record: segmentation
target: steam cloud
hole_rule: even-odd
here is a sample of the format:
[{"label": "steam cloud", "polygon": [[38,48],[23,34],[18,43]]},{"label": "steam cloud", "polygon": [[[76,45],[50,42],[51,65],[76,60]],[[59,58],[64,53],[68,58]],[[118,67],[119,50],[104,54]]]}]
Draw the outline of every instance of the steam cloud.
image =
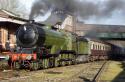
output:
[{"label": "steam cloud", "polygon": [[[55,17],[56,19],[62,17],[62,20],[66,15],[67,14],[75,15],[78,19],[79,18],[83,20],[86,20],[93,16],[97,18],[104,17],[108,17],[112,16],[112,15],[115,11],[119,11],[123,13],[125,13],[125,1],[123,0],[98,0],[98,2],[96,3],[94,3],[94,0],[93,1],[87,0],[36,0],[32,7],[29,19],[34,19],[38,17],[38,16],[42,16],[44,17],[47,13],[47,12],[51,10],[51,16],[49,13],[48,18],[46,15],[46,19],[48,20],[52,20],[49,18],[53,18],[52,22],[53,21],[54,21]],[[52,16],[54,17],[51,17]]]}]

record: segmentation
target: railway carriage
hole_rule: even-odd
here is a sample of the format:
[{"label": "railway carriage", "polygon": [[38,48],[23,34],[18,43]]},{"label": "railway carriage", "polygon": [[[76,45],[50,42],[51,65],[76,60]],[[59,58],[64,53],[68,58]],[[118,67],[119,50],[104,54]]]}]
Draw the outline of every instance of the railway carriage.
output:
[{"label": "railway carriage", "polygon": [[92,40],[90,41],[91,45],[91,55],[90,56],[92,57],[89,57],[93,60],[97,60],[108,59],[109,56],[111,51],[111,45],[105,42],[104,42],[97,40]]},{"label": "railway carriage", "polygon": [[121,60],[125,59],[125,49],[122,45],[122,47],[120,46],[112,45],[111,48],[112,46],[112,50],[110,50],[114,52],[111,52],[111,58],[117,60]]},{"label": "railway carriage", "polygon": [[78,60],[87,61],[92,61],[97,60],[108,59],[110,54],[111,54],[111,45],[108,43],[104,42],[100,40],[87,38],[81,37],[79,37],[78,42],[78,51],[79,57],[80,59]]}]

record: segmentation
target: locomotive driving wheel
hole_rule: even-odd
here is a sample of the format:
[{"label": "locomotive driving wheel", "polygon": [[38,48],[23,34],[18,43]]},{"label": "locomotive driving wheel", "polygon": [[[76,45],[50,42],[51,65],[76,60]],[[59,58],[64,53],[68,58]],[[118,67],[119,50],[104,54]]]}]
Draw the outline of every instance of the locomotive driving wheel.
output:
[{"label": "locomotive driving wheel", "polygon": [[15,61],[14,63],[13,61],[13,68],[17,70],[18,68],[19,70],[20,66],[19,62]]},{"label": "locomotive driving wheel", "polygon": [[43,69],[45,69],[49,68],[49,59],[43,59],[42,65]]},{"label": "locomotive driving wheel", "polygon": [[54,60],[54,66],[57,67],[59,66],[58,57],[55,57]]},{"label": "locomotive driving wheel", "polygon": [[72,58],[71,65],[73,65],[77,64],[76,57],[75,55],[72,55]]},{"label": "locomotive driving wheel", "polygon": [[[73,59],[72,56],[72,54],[68,54],[68,59]],[[70,65],[72,64],[72,60],[71,60],[67,62],[69,66]]]},{"label": "locomotive driving wheel", "polygon": [[34,61],[35,62],[31,62],[30,67],[31,70],[38,70],[39,68],[39,63]]}]

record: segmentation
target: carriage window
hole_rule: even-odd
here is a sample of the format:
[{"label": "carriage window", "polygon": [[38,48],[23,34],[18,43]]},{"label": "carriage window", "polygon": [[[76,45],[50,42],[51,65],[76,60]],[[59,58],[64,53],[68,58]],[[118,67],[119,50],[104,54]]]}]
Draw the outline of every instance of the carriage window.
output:
[{"label": "carriage window", "polygon": [[97,49],[95,44],[95,51]]},{"label": "carriage window", "polygon": [[97,44],[97,49],[98,51],[99,47]]},{"label": "carriage window", "polygon": [[99,49],[99,44],[98,46],[98,51]]},{"label": "carriage window", "polygon": [[105,46],[105,50],[107,50],[107,46]]},{"label": "carriage window", "polygon": [[96,45],[94,45],[94,50],[96,50]]},{"label": "carriage window", "polygon": [[95,45],[93,43],[93,51],[95,49]]},{"label": "carriage window", "polygon": [[91,49],[93,49],[93,44],[91,44]]},{"label": "carriage window", "polygon": [[101,50],[103,50],[103,46],[101,46]]},{"label": "carriage window", "polygon": [[97,50],[99,50],[99,46],[97,44]]},{"label": "carriage window", "polygon": [[111,50],[111,47],[109,45],[109,50]]},{"label": "carriage window", "polygon": [[96,46],[96,51],[97,49],[97,44]]},{"label": "carriage window", "polygon": [[99,50],[99,45],[97,45],[97,50]]},{"label": "carriage window", "polygon": [[109,47],[107,45],[107,50],[109,50]]},{"label": "carriage window", "polygon": [[105,50],[105,46],[103,46],[103,50]]},{"label": "carriage window", "polygon": [[97,44],[96,46],[96,51],[97,49]]},{"label": "carriage window", "polygon": [[109,50],[109,46],[107,46],[107,50]]},{"label": "carriage window", "polygon": [[98,46],[96,44],[96,50],[98,50]]},{"label": "carriage window", "polygon": [[107,50],[107,47],[105,45],[105,50]]},{"label": "carriage window", "polygon": [[98,45],[98,50],[100,50],[100,45]]}]

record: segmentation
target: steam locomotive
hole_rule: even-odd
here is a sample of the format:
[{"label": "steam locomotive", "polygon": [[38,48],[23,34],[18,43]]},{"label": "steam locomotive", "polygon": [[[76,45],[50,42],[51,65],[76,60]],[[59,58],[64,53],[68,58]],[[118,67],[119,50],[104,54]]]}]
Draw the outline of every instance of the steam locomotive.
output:
[{"label": "steam locomotive", "polygon": [[16,52],[11,55],[10,54],[9,63],[13,68],[18,69],[24,67],[29,68],[33,70],[36,70],[40,68],[47,68],[61,66],[69,65],[78,63],[79,62],[92,61],[100,59],[107,59],[111,49],[110,45],[106,43],[99,41],[92,40],[87,38],[80,37],[77,35],[73,33],[64,31],[65,30],[59,30],[51,29],[54,27],[50,26],[34,24],[33,22],[31,22],[20,26],[16,33],[17,45],[19,48]]}]

